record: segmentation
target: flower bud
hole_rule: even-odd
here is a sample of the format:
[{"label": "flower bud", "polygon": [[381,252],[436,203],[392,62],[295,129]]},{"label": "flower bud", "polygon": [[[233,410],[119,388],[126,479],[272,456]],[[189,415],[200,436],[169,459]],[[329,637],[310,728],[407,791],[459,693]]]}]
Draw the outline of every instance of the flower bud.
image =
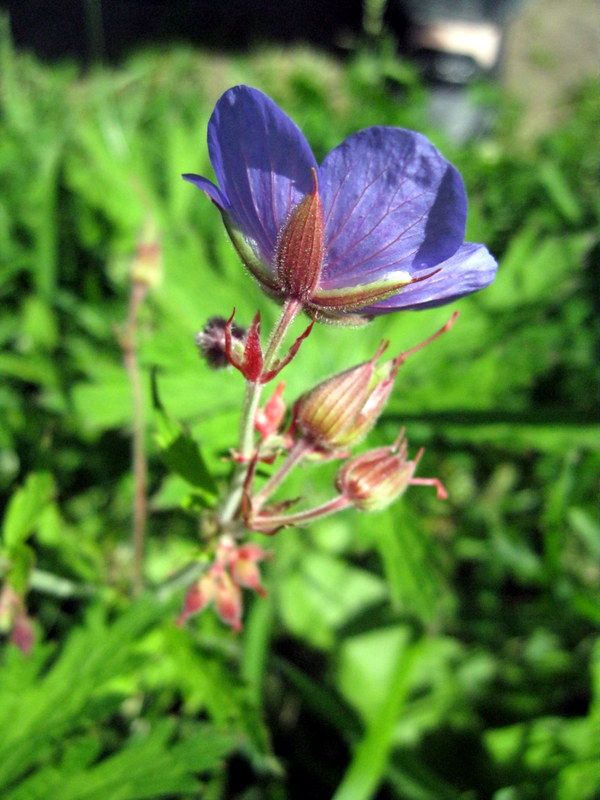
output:
[{"label": "flower bud", "polygon": [[313,169],[314,188],[312,193],[307,195],[292,212],[280,235],[277,245],[275,256],[276,271],[280,293],[284,297],[307,301],[318,285],[324,258],[324,231],[322,207],[317,185],[316,170]]},{"label": "flower bud", "polygon": [[414,460],[407,459],[407,443],[402,431],[399,438],[392,446],[380,448],[367,452],[347,461],[340,470],[336,479],[336,486],[341,495],[349,500],[356,507],[365,511],[377,511],[386,508],[398,499],[410,484],[434,485],[441,500],[448,496],[440,480],[433,478],[414,478],[414,474],[423,452],[421,449]]}]

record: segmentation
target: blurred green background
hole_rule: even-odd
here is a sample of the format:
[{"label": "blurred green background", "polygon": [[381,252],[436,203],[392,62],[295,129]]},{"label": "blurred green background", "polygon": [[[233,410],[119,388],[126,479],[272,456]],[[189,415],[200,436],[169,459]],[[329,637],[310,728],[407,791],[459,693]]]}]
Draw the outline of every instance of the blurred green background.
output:
[{"label": "blurred green background", "polygon": [[[0,354],[0,486],[5,513],[0,544],[0,577],[24,596],[36,632],[29,657],[4,638],[0,649],[0,795],[7,800],[128,800],[143,798],[402,800],[593,800],[599,790],[600,678],[597,641],[600,539],[595,500],[600,451],[597,427],[597,288],[591,268],[598,258],[597,152],[598,80],[579,84],[563,101],[565,112],[550,131],[522,137],[523,108],[497,89],[478,88],[483,100],[498,107],[497,130],[484,140],[457,147],[427,123],[427,93],[386,41],[358,47],[343,62],[300,46],[224,56],[178,48],[141,52],[117,67],[81,71],[68,63],[49,66],[14,51],[5,25],[1,39]],[[210,371],[199,359],[193,336],[213,314],[274,319],[276,309],[245,275],[210,203],[179,177],[183,171],[211,175],[205,143],[206,125],[215,101],[225,89],[242,81],[266,91],[303,128],[319,159],[351,132],[374,123],[423,130],[463,172],[470,197],[468,239],[486,243],[501,263],[494,286],[457,304],[462,314],[453,331],[407,362],[369,447],[390,442],[405,424],[412,451],[427,446],[419,474],[440,476],[451,497],[442,503],[431,490],[415,487],[390,510],[376,515],[346,513],[308,529],[290,529],[267,541],[276,555],[265,571],[269,598],[247,598],[244,633],[236,636],[207,611],[181,630],[174,625],[185,587],[168,590],[168,579],[199,554],[198,491],[168,468],[157,445],[150,376],[167,411],[198,443],[218,482],[228,476],[223,454],[233,445],[243,387],[239,374]],[[160,247],[162,279],[142,308],[139,340],[146,408],[151,513],[145,567],[148,592],[131,601],[131,392],[118,339],[126,316],[131,265],[142,240]],[[285,376],[288,400],[328,375],[370,357],[384,336],[398,352],[419,342],[447,321],[451,308],[379,318],[364,329],[317,327]],[[305,495],[329,497],[332,469],[302,471],[295,486]]]}]

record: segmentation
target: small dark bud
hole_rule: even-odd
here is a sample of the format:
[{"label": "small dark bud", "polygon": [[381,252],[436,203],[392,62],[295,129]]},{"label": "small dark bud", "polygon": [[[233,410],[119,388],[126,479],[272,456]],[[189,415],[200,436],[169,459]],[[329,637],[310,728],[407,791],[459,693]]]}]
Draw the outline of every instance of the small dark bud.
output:
[{"label": "small dark bud", "polygon": [[[215,369],[220,369],[230,365],[226,353],[226,347],[225,328],[228,321],[221,317],[211,317],[207,322],[202,330],[195,335],[195,342],[199,349],[201,355],[206,361],[208,365]],[[245,329],[232,323],[231,327],[232,347],[242,346],[245,338]]]}]

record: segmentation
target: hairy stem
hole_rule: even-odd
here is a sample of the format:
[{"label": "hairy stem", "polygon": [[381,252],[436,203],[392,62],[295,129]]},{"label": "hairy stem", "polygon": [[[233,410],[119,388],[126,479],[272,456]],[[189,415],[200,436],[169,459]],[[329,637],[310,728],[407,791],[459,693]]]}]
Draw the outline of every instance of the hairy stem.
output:
[{"label": "hairy stem", "polygon": [[301,525],[316,520],[321,519],[351,506],[351,501],[343,495],[338,496],[316,507],[295,513],[278,515],[258,514],[252,521],[252,530],[261,531],[267,533],[274,533],[273,529],[282,527],[288,525]]},{"label": "hairy stem", "polygon": [[[227,527],[235,518],[239,509],[245,480],[249,467],[247,463],[253,454],[254,446],[254,421],[261,397],[263,385],[260,380],[256,382],[247,382],[245,395],[241,414],[238,452],[242,462],[234,470],[229,490],[221,506],[218,517],[220,527]],[[270,335],[268,342],[263,365],[263,374],[270,370],[286,335],[291,325],[300,312],[302,307],[298,300],[287,300],[284,304],[279,318]]]},{"label": "hairy stem", "polygon": [[312,449],[310,444],[304,439],[299,439],[292,447],[283,462],[259,492],[253,497],[253,506],[255,510],[259,510],[283,481],[289,473],[304,457]]}]

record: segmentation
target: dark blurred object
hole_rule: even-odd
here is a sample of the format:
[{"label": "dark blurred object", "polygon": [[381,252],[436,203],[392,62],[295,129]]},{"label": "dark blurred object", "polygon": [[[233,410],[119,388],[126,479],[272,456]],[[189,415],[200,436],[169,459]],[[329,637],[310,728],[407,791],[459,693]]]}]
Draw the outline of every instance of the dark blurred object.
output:
[{"label": "dark blurred object", "polygon": [[219,0],[35,0],[0,0],[0,8],[8,9],[14,42],[18,48],[33,50],[37,56],[49,60],[72,57],[83,64],[118,61],[137,47],[148,45],[163,46],[175,42],[182,42],[222,51],[241,50],[268,42],[284,44],[303,42],[339,53],[362,35],[373,34],[368,23],[374,13],[377,22],[375,36],[387,31],[395,38],[399,52],[413,60],[430,88],[430,117],[433,124],[445,130],[451,139],[459,143],[486,133],[490,129],[491,112],[472,101],[467,89],[476,80],[497,78],[501,59],[504,23],[524,0]]},{"label": "dark blurred object", "polygon": [[39,57],[52,60],[65,57],[75,58],[82,62],[104,59],[111,61],[118,60],[137,46],[181,41],[217,49],[242,49],[266,41],[289,42],[304,41],[333,50],[347,34],[360,32],[362,15],[362,0],[220,0],[84,0],[3,0],[0,7],[9,10],[13,38],[17,47],[33,50]]},{"label": "dark blurred object", "polygon": [[415,62],[424,80],[431,88],[429,96],[429,116],[432,124],[445,131],[449,138],[458,144],[488,134],[493,126],[494,109],[473,100],[469,87],[477,81],[498,79],[501,69],[504,34],[507,21],[525,0],[390,0],[390,24],[400,25],[404,52]]}]

